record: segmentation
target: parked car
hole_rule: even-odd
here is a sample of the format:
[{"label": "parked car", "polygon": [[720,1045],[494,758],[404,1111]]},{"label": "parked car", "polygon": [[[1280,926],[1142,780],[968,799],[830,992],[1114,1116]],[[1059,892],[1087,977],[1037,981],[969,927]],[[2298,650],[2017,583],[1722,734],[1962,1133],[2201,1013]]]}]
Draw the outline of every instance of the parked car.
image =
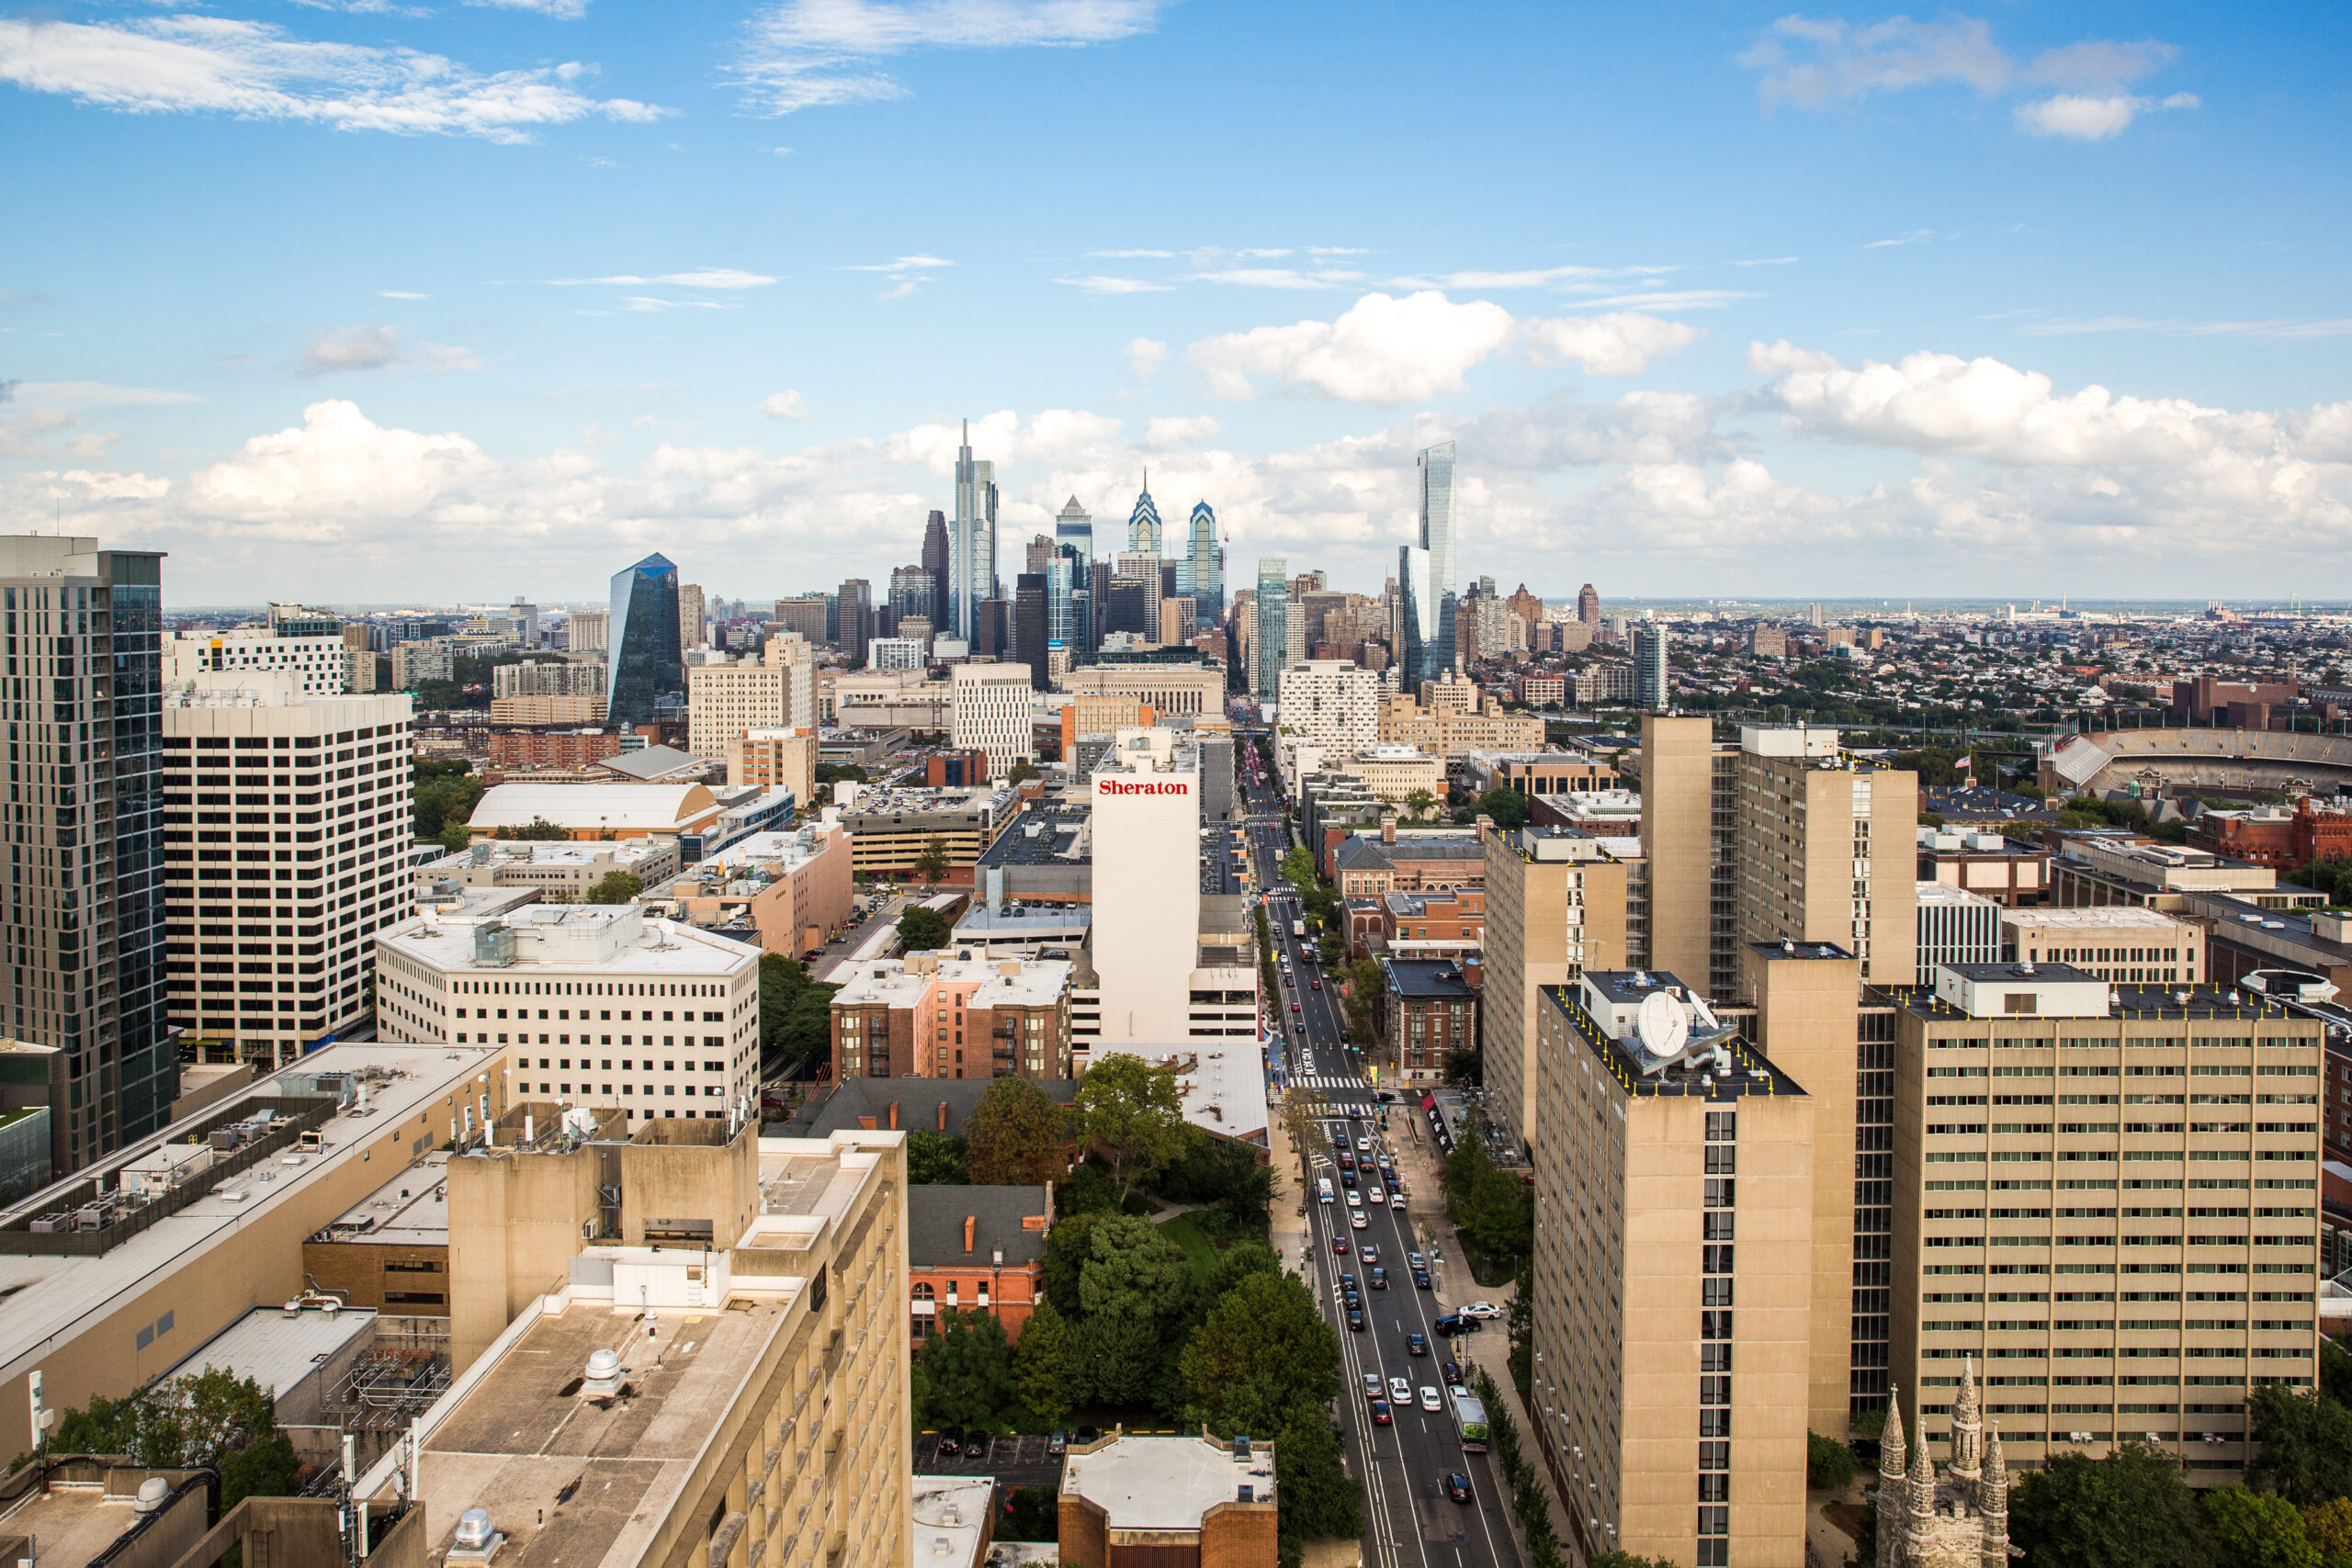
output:
[{"label": "parked car", "polygon": [[1099,1441],[1101,1435],[1100,1428],[1091,1425],[1085,1425],[1076,1429],[1073,1438],[1074,1444],[1082,1447]]},{"label": "parked car", "polygon": [[1343,1291],[1351,1292],[1358,1289],[1358,1277],[1351,1272],[1343,1272],[1339,1275],[1339,1284]]},{"label": "parked car", "polygon": [[1348,1327],[1352,1332],[1364,1332],[1366,1325],[1364,1317],[1361,1309],[1350,1308],[1347,1314]]},{"label": "parked car", "polygon": [[1410,1267],[1416,1269],[1422,1269],[1426,1267],[1426,1261],[1424,1256],[1419,1252],[1409,1252],[1408,1260]]},{"label": "parked car", "polygon": [[1468,1303],[1458,1309],[1462,1316],[1481,1319],[1501,1319],[1507,1315],[1504,1308],[1492,1303],[1481,1301]]},{"label": "parked car", "polygon": [[1058,1427],[1048,1433],[1048,1455],[1058,1456],[1066,1453],[1068,1445],[1068,1432]]},{"label": "parked car", "polygon": [[1474,1320],[1464,1319],[1456,1314],[1446,1314],[1436,1319],[1433,1325],[1439,1336],[1450,1337],[1475,1333],[1476,1325]]},{"label": "parked car", "polygon": [[1449,1359],[1443,1362],[1441,1370],[1444,1382],[1448,1386],[1458,1387],[1463,1385],[1464,1380],[1462,1370],[1456,1361]]},{"label": "parked car", "polygon": [[963,1449],[963,1435],[960,1429],[949,1428],[941,1431],[938,1436],[937,1455],[943,1459],[960,1455]]},{"label": "parked car", "polygon": [[1414,1283],[1418,1290],[1433,1290],[1431,1278],[1427,1269],[1416,1267],[1411,1271]]}]

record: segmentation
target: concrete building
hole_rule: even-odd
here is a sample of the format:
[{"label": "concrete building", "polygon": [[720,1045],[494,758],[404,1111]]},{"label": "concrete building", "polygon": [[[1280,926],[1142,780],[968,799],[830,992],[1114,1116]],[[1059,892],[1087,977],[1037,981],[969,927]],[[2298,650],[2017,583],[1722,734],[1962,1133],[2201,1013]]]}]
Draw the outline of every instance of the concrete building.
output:
[{"label": "concrete building", "polygon": [[707,640],[707,618],[705,592],[698,584],[681,584],[678,589],[679,629],[682,653],[705,646]]},{"label": "concrete building", "polygon": [[1092,890],[1092,956],[1100,990],[1100,1039],[1106,1043],[1170,1043],[1189,1035],[1189,980],[1199,961],[1193,942],[1202,913],[1199,863],[1201,795],[1196,757],[1179,754],[1171,730],[1122,731],[1091,775],[1094,858],[1119,873],[1097,880]]},{"label": "concrete building", "polygon": [[1044,1257],[1053,1217],[1052,1188],[1046,1186],[955,1186],[917,1184],[909,1189],[910,1333],[912,1348],[919,1350],[944,1313],[979,1311],[996,1317],[1012,1341],[1044,1296]]},{"label": "concrete building", "polygon": [[1993,899],[1943,883],[1923,880],[1917,884],[1917,931],[1914,984],[1932,987],[1936,967],[1949,964],[1990,964],[2001,958],[2003,910]]},{"label": "concrete building", "polygon": [[1489,1116],[1501,1122],[1500,1136],[1532,1157],[1536,1130],[1538,997],[1543,988],[1576,986],[1587,964],[1628,964],[1625,932],[1626,870],[1591,836],[1556,829],[1525,828],[1507,832],[1489,827],[1483,832],[1486,905],[1482,958],[1486,998],[1482,1010],[1484,1076]]},{"label": "concrete building", "polygon": [[1070,1446],[1064,1462],[1058,1506],[1059,1561],[1069,1568],[1273,1568],[1279,1555],[1274,1448],[1271,1441],[1219,1443],[1204,1436],[1132,1436],[1116,1429],[1091,1444]]},{"label": "concrete building", "polygon": [[[556,731],[539,730],[495,731],[481,739],[479,746],[487,771],[584,770],[621,753],[623,748],[620,735],[598,728]],[[595,701],[592,699],[514,699],[520,701]]]},{"label": "concrete building", "polygon": [[2048,895],[2051,851],[2041,843],[2013,839],[1998,833],[1939,829],[1922,825],[1917,830],[1917,880],[1923,884],[1933,882],[1981,896],[2005,907],[2041,904]]},{"label": "concrete building", "polygon": [[422,916],[378,934],[376,953],[378,1028],[385,1041],[495,1045],[512,1098],[626,1113],[631,1126],[654,1119],[718,1119],[758,1098],[759,1070],[757,969],[762,949],[647,915],[639,906],[532,907],[502,918]]},{"label": "concrete building", "polygon": [[222,632],[172,634],[162,646],[164,682],[186,682],[206,673],[261,671],[288,675],[299,696],[338,696],[351,689],[348,651],[339,626],[334,633],[306,636],[284,635],[266,626],[232,628]]},{"label": "concrete building", "polygon": [[674,840],[640,838],[611,842],[527,840],[483,840],[463,850],[414,863],[409,870],[417,901],[437,901],[458,887],[529,888],[549,902],[579,902],[609,874],[626,871],[649,887],[678,874],[680,852]]},{"label": "concrete building", "polygon": [[929,638],[893,637],[875,637],[868,642],[868,668],[878,671],[917,671],[926,668],[929,656]]},{"label": "concrete building", "polygon": [[[1448,760],[1480,752],[1539,750],[1544,743],[1544,719],[1538,715],[1508,713],[1478,700],[1476,688],[1461,682],[1430,682],[1424,689],[1434,701],[1418,702],[1402,695],[1387,699],[1377,726],[1381,743],[1411,745],[1429,754]],[[1469,705],[1457,710],[1443,699],[1464,693]]]},{"label": "concrete building", "polygon": [[833,1079],[843,1083],[854,1077],[986,1077],[1012,1076],[1046,1079],[1073,1077],[1070,1051],[1073,965],[1069,961],[1009,958],[978,960],[917,952],[901,959],[862,962],[840,975],[831,1006]]},{"label": "concrete building", "polygon": [[489,707],[489,719],[492,725],[526,727],[573,726],[594,726],[602,724],[608,705],[603,696],[521,695],[494,698]]},{"label": "concrete building", "polygon": [[1738,981],[1738,752],[1713,741],[1712,719],[1646,715],[1642,720],[1640,841],[1646,864],[1647,964],[1682,974],[1708,974],[1707,994],[1719,998],[1735,997]]},{"label": "concrete building", "polygon": [[1213,666],[1191,663],[1170,664],[1107,661],[1073,669],[1057,683],[1075,697],[1122,697],[1146,704],[1162,719],[1220,715],[1224,712],[1225,672]]},{"label": "concrete building", "polygon": [[2164,912],[2178,910],[2188,897],[2219,893],[2260,897],[2278,886],[2276,870],[2195,848],[2151,841],[2126,829],[2109,833],[2068,831],[2057,834],[2057,850],[2050,863],[2050,902],[2063,908],[2138,906]]},{"label": "concrete building", "polygon": [[1283,739],[1318,748],[1331,755],[1348,755],[1373,746],[1379,737],[1380,677],[1344,660],[1311,660],[1283,671],[1279,676],[1278,722]]},{"label": "concrete building", "polygon": [[541,660],[496,666],[492,671],[492,699],[530,696],[603,698],[606,672],[602,661],[594,660]]},{"label": "concrete building", "polygon": [[814,727],[751,727],[734,739],[727,753],[729,786],[779,786],[789,789],[802,810],[813,809],[815,799],[815,771],[820,742]]},{"label": "concrete building", "polygon": [[1035,759],[1033,673],[1025,663],[959,664],[950,672],[950,742],[958,749],[985,750],[1001,778],[1016,763]]},{"label": "concrete building", "polygon": [[1532,801],[1614,790],[1618,779],[1612,766],[1577,751],[1543,750],[1531,751],[1470,751],[1463,755],[1466,787],[1474,795],[1497,788],[1509,788]]},{"label": "concrete building", "polygon": [[203,674],[168,686],[163,695],[164,796],[194,805],[192,826],[165,829],[164,913],[173,964],[167,1015],[200,1059],[260,1062],[267,1071],[291,1064],[310,1043],[360,1023],[367,1015],[366,983],[375,931],[408,917],[414,895],[402,856],[411,834],[412,703],[406,694],[304,697],[286,672],[255,671]]},{"label": "concrete building", "polygon": [[770,639],[760,658],[687,668],[688,751],[712,761],[726,761],[736,739],[753,729],[810,728],[817,724],[809,644],[793,638],[778,637]]},{"label": "concrete building", "polygon": [[2203,926],[2143,908],[2113,906],[2081,908],[2030,908],[2000,910],[2000,949],[1993,957],[1980,962],[2063,963],[2114,985],[2139,987],[2192,987],[2215,978],[2206,963],[2206,933]]},{"label": "concrete building", "polygon": [[2186,1460],[2192,1486],[2235,1483],[2249,1454],[2244,1404],[2257,1384],[2315,1387],[2322,1023],[2260,998],[2177,987],[2118,987],[2070,964],[2046,963],[1944,967],[1933,991],[1905,991],[1896,1010],[1893,1371],[1917,1403],[1923,1440],[1954,1454],[1971,1361],[1985,1366],[1984,1397],[2014,1466],[2037,1468],[2060,1452],[2100,1453],[2130,1438]]},{"label": "concrete building", "polygon": [[1416,794],[1426,794],[1433,804],[1442,805],[1446,797],[1445,766],[1441,759],[1407,743],[1381,742],[1347,755],[1324,760],[1322,766],[1360,779],[1365,788],[1377,797],[1391,804],[1409,804]]},{"label": "concrete building", "polygon": [[1673,705],[1668,653],[1668,635],[1663,626],[1646,625],[1636,629],[1634,635],[1634,705],[1647,712],[1665,712]]},{"label": "concrete building", "polygon": [[854,872],[862,876],[904,876],[916,874],[916,863],[936,839],[947,861],[942,882],[970,886],[975,864],[1020,816],[1022,802],[1013,787],[951,789],[881,788],[836,785],[836,799],[842,801],[840,822],[851,833]]},{"label": "concrete building", "polygon": [[497,837],[500,829],[518,830],[544,822],[561,829],[573,840],[606,840],[648,837],[675,839],[682,834],[700,833],[715,824],[724,809],[707,785],[695,784],[509,784],[494,785],[483,794],[468,823],[476,841]]},{"label": "concrete building", "polygon": [[567,635],[565,645],[569,651],[575,653],[605,651],[608,647],[610,616],[608,608],[577,608],[571,612],[566,622]]},{"label": "concrete building", "polygon": [[162,763],[160,553],[100,550],[95,538],[57,536],[0,536],[0,598],[17,618],[17,666],[0,710],[22,752],[7,833],[15,894],[0,921],[12,997],[5,1033],[62,1051],[74,1097],[53,1110],[58,1168],[76,1167],[161,1124],[176,1092],[177,1055],[170,1043],[165,1010]]},{"label": "concrete building", "polygon": [[1916,979],[1917,787],[1916,773],[1866,763],[1839,750],[1835,730],[1746,727],[1741,731],[1737,813],[1738,922],[1742,942],[1832,942],[1862,958],[1864,980],[1877,985],[1907,985]]},{"label": "concrete building", "polygon": [[675,918],[699,929],[729,928],[738,935],[748,926],[763,951],[795,959],[820,947],[849,924],[854,907],[851,841],[847,831],[834,823],[808,821],[792,829],[757,831],[734,841],[664,881],[646,881],[644,901],[667,905]]},{"label": "concrete building", "polygon": [[1539,1009],[1532,1406],[1538,1446],[1561,1495],[1584,1500],[1569,1516],[1588,1557],[1613,1549],[1697,1565],[1804,1563],[1813,1257],[1815,1105],[1800,1083],[1715,1016],[1670,973],[1588,970],[1575,987],[1545,987]]}]

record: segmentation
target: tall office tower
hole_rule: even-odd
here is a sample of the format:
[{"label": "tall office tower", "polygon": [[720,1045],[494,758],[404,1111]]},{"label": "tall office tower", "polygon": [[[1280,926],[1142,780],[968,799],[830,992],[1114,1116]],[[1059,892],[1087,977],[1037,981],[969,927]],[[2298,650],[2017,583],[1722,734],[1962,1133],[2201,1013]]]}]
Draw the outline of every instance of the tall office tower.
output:
[{"label": "tall office tower", "polygon": [[1198,850],[1202,801],[1197,761],[1150,742],[1169,739],[1169,731],[1119,730],[1116,742],[1091,775],[1093,840],[1098,863],[1120,868],[1095,886],[1091,915],[1091,948],[1101,990],[1101,1043],[1163,1043],[1189,1038],[1192,973],[1199,959],[1197,943],[1202,912]]},{"label": "tall office tower", "polygon": [[1722,999],[1736,996],[1740,981],[1737,863],[1738,751],[1713,742],[1711,719],[1649,715],[1643,717],[1641,840],[1646,863],[1648,965],[1708,977],[1706,993]]},{"label": "tall office tower", "polygon": [[699,585],[681,584],[678,591],[680,645],[682,652],[703,646],[706,641],[707,620],[704,591]]},{"label": "tall office tower", "polygon": [[998,499],[991,461],[973,459],[967,420],[955,469],[955,517],[951,531],[950,612],[956,635],[967,640],[977,652],[986,637],[978,634],[979,604],[996,598],[996,536]]},{"label": "tall office tower", "polygon": [[1162,557],[1162,523],[1148,487],[1148,470],[1146,470],[1144,484],[1129,517],[1126,552],[1146,554],[1157,558]]},{"label": "tall office tower", "polygon": [[1048,643],[1057,643],[1069,650],[1082,647],[1082,637],[1076,621],[1077,608],[1073,599],[1075,577],[1079,563],[1066,547],[1057,546],[1046,566]]},{"label": "tall office tower", "polygon": [[21,792],[5,825],[12,894],[0,920],[10,985],[0,999],[12,1037],[61,1053],[71,1100],[51,1109],[51,1169],[62,1176],[164,1124],[178,1087],[177,1058],[168,1038],[164,1009],[160,754],[160,553],[100,550],[96,538],[58,536],[0,536],[0,592],[7,651],[18,676],[0,697],[0,718]]},{"label": "tall office tower", "polygon": [[1578,592],[1576,607],[1576,618],[1589,628],[1597,640],[1602,629],[1601,611],[1600,598],[1592,584],[1587,581]]},{"label": "tall office tower", "polygon": [[[280,802],[273,814],[243,813],[239,820],[283,823],[269,832],[243,830],[239,841],[277,841],[274,867],[213,865],[201,843],[218,836],[199,829],[169,829],[164,840],[193,848],[166,850],[165,926],[176,964],[168,1005],[170,1021],[208,1059],[249,1062],[263,1075],[295,1062],[309,1043],[364,1021],[375,931],[409,916],[414,889],[399,848],[409,829],[413,708],[408,694],[306,696],[284,672],[223,671],[173,683],[163,694],[164,791],[200,807],[212,799]],[[319,802],[332,779],[353,772],[352,812],[288,809]],[[216,819],[199,808],[197,823]]]},{"label": "tall office tower", "polygon": [[677,568],[658,552],[615,575],[611,581],[609,651],[607,658],[607,722],[620,727],[650,723],[660,711],[675,709],[684,699]]},{"label": "tall office tower", "polygon": [[571,612],[567,622],[567,646],[570,652],[605,651],[609,645],[610,617],[608,608],[578,608]]},{"label": "tall office tower", "polygon": [[1421,451],[1418,458],[1419,487],[1419,545],[1429,555],[1428,585],[1436,634],[1427,652],[1426,669],[1416,673],[1415,682],[1437,678],[1457,668],[1457,650],[1454,641],[1455,604],[1458,593],[1458,530],[1454,490],[1455,443],[1448,441]]},{"label": "tall office tower", "polygon": [[1442,680],[1453,672],[1449,651],[1452,637],[1451,605],[1445,605],[1444,626],[1440,626],[1441,599],[1435,591],[1430,551],[1417,546],[1400,547],[1396,617],[1401,639],[1398,649],[1400,669],[1407,691],[1418,690],[1422,682]]},{"label": "tall office tower", "polygon": [[850,579],[842,582],[836,595],[838,628],[837,645],[854,664],[863,664],[866,656],[866,648],[875,634],[870,584],[864,579]]},{"label": "tall office tower", "polygon": [[812,649],[804,641],[787,634],[770,639],[762,657],[718,663],[698,664],[688,669],[688,751],[713,761],[725,760],[737,739],[752,729],[812,727],[816,724]]},{"label": "tall office tower", "polygon": [[1055,537],[1057,547],[1074,550],[1080,564],[1080,576],[1090,573],[1094,556],[1091,516],[1073,494],[1056,516]]},{"label": "tall office tower", "polygon": [[1532,1413],[1541,1450],[1588,1558],[1613,1550],[1708,1568],[1735,1564],[1804,1563],[1815,1107],[1804,1085],[1723,1022],[1670,972],[1588,969],[1576,986],[1542,987],[1537,1010],[1537,1114]]},{"label": "tall office tower", "polygon": [[1055,549],[1055,542],[1051,535],[1039,534],[1032,536],[1025,546],[1023,570],[1035,573],[1044,573]]},{"label": "tall office tower", "polygon": [[[943,592],[951,580],[953,556],[944,512],[931,510],[927,514],[920,557],[921,569],[932,574],[935,588]],[[944,604],[937,608],[944,610]]]},{"label": "tall office tower", "polygon": [[821,595],[804,595],[775,602],[773,620],[781,627],[800,637],[813,646],[827,644],[830,640],[827,624],[827,599]]},{"label": "tall office tower", "polygon": [[1049,639],[1050,612],[1046,574],[1041,571],[1023,572],[1017,576],[1012,609],[1014,658],[1028,667],[1033,690],[1049,689],[1047,646]]},{"label": "tall office tower", "polygon": [[2317,1098],[2327,1080],[2322,1020],[2252,994],[2209,987],[2114,986],[2068,964],[2005,964],[1943,967],[1932,992],[1904,992],[1895,1015],[1893,1369],[1932,1441],[1947,1442],[1970,1413],[1969,1358],[1978,1358],[2011,1465],[2038,1468],[2061,1452],[2103,1453],[2117,1440],[2149,1440],[2186,1464],[2192,1487],[2236,1483],[2251,1453],[2245,1404],[2258,1386],[2314,1389],[2323,1146]]},{"label": "tall office tower", "polygon": [[1863,978],[1875,986],[1897,986],[1916,983],[1917,774],[1861,762],[1839,750],[1836,729],[1743,727],[1737,756],[1737,914],[1742,942],[1833,942],[1861,959]]},{"label": "tall office tower", "polygon": [[890,581],[889,606],[901,621],[910,616],[921,616],[937,625],[937,581],[926,568],[910,566],[893,569]]},{"label": "tall office tower", "polygon": [[1541,989],[1577,984],[1588,963],[1596,967],[1625,964],[1627,868],[1604,851],[1599,840],[1576,829],[1530,827],[1506,832],[1488,827],[1485,838],[1486,919],[1484,930],[1485,999],[1481,1006],[1487,1115],[1502,1138],[1532,1159],[1538,1134],[1535,1119],[1538,1082],[1536,1017]]},{"label": "tall office tower", "polygon": [[1189,589],[1196,603],[1196,622],[1203,626],[1213,626],[1221,621],[1224,611],[1223,556],[1217,543],[1216,513],[1208,502],[1201,500],[1192,510],[1189,528],[1190,536],[1187,555],[1191,579]]},{"label": "tall office tower", "polygon": [[992,777],[1003,777],[1015,763],[1034,759],[1034,699],[1031,670],[1019,663],[963,664],[953,667],[950,683],[950,730],[952,746],[959,751],[986,750]]},{"label": "tall office tower", "polygon": [[1645,626],[1636,629],[1634,638],[1634,669],[1636,704],[1643,711],[1653,713],[1666,712],[1672,706],[1668,672],[1667,635],[1662,626]]},{"label": "tall office tower", "polygon": [[975,605],[976,638],[969,649],[972,656],[993,659],[1007,658],[1011,648],[1010,604],[1002,599],[991,598],[978,601]]},{"label": "tall office tower", "polygon": [[1261,703],[1279,702],[1280,680],[1287,657],[1287,618],[1289,586],[1284,558],[1261,558],[1259,562],[1256,598],[1256,623],[1252,637],[1254,670],[1253,692]]}]

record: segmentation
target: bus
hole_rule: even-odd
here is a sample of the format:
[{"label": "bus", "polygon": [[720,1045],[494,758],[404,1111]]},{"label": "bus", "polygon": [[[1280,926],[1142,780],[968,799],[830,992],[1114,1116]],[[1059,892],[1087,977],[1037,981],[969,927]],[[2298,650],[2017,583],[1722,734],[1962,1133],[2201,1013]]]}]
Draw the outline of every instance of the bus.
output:
[{"label": "bus", "polygon": [[1292,921],[1292,926],[1294,938],[1303,940],[1306,935],[1306,927],[1303,919]]},{"label": "bus", "polygon": [[1482,1401],[1464,1388],[1458,1386],[1451,1390],[1464,1451],[1470,1453],[1483,1453],[1488,1450],[1487,1418]]}]

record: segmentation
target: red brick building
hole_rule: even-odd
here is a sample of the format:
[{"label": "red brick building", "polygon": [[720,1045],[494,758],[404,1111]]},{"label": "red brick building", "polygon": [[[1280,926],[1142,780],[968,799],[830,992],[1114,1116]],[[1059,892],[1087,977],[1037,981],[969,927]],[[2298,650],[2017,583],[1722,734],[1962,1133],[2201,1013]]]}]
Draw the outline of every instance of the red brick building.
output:
[{"label": "red brick building", "polygon": [[1094,1443],[1069,1448],[1058,1502],[1059,1562],[1067,1568],[1274,1568],[1278,1561],[1278,1516],[1272,1446],[1267,1443],[1221,1443],[1205,1437],[1132,1436],[1115,1431]]},{"label": "red brick building", "polygon": [[2341,861],[2352,855],[2352,815],[2321,807],[2308,795],[2298,802],[2292,813],[2277,809],[2205,812],[2190,826],[2188,840],[2192,845],[2288,873],[2318,861]]},{"label": "red brick building", "polygon": [[1043,1295],[1045,1248],[1052,1220],[1052,1190],[1046,1186],[955,1186],[919,1184],[909,1187],[909,1276],[911,1299],[911,1337],[917,1347],[933,1333],[943,1312],[983,1310],[997,1317],[1013,1340]]}]

